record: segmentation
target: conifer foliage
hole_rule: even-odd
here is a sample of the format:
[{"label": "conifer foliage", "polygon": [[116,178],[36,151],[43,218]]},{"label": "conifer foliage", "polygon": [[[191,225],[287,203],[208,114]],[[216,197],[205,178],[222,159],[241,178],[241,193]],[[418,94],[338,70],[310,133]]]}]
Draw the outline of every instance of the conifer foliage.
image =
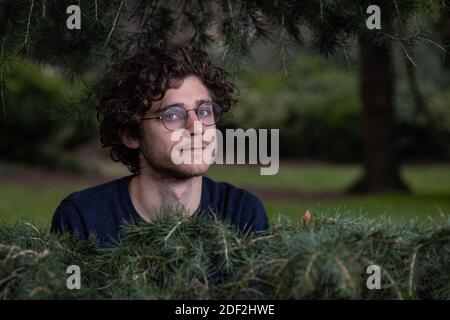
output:
[{"label": "conifer foliage", "polygon": [[[240,298],[259,299],[450,299],[450,221],[446,218],[425,223],[414,221],[398,223],[386,218],[377,220],[337,213],[315,214],[306,224],[304,219],[295,224],[281,215],[268,232],[253,235],[239,233],[231,226],[206,214],[187,218],[179,213],[159,217],[151,223],[133,224],[124,227],[125,240],[109,248],[100,248],[94,240],[80,241],[69,234],[55,235],[23,221],[12,225],[5,225],[0,228],[0,299],[112,299],[236,299]],[[69,290],[66,281],[72,275],[66,271],[69,265],[79,265],[81,277],[81,288]],[[368,289],[371,275],[367,268],[372,265],[378,266],[381,272],[380,289]]]},{"label": "conifer foliage", "polygon": [[[220,52],[222,58],[230,64],[241,63],[256,40],[263,39],[278,43],[278,55],[283,63],[287,62],[288,48],[292,45],[303,44],[306,37],[312,36],[312,46],[322,53],[331,54],[338,48],[346,48],[348,41],[361,37],[375,43],[402,42],[402,46],[409,49],[416,40],[424,39],[427,19],[438,21],[441,15],[450,10],[450,2],[446,0],[313,0],[307,1],[287,0],[279,1],[229,0],[217,1],[195,0],[150,1],[140,0],[83,1],[61,0],[30,0],[20,1],[0,0],[0,52],[2,65],[11,57],[20,56],[38,62],[61,66],[71,74],[77,74],[90,68],[93,64],[107,62],[124,54],[144,49],[156,42],[168,40],[184,40],[198,47],[210,46],[215,53]],[[371,5],[378,5],[381,13],[381,29],[368,29],[366,22],[370,15],[366,12]],[[68,29],[67,22],[73,13],[67,8],[76,4],[80,9],[80,29]]]}]

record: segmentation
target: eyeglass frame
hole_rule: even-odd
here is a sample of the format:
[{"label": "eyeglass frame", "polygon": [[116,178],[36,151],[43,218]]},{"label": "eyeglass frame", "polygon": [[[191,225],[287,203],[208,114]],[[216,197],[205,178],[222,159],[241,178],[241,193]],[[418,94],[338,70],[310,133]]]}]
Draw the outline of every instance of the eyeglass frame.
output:
[{"label": "eyeglass frame", "polygon": [[[198,104],[196,108],[191,109],[187,109],[187,110],[182,107],[181,107],[185,112],[187,116],[189,111],[195,111],[198,121],[203,124],[201,125],[208,126],[212,126],[218,123],[224,111],[223,110],[222,106],[218,103],[212,100],[201,100]],[[221,108],[218,120],[212,124],[208,125],[203,123],[200,119],[198,115],[198,110],[204,103],[214,103],[216,104]],[[167,107],[163,110],[161,115],[156,117],[145,117],[141,119],[144,120],[148,120],[161,119],[164,126],[167,130],[172,131],[179,130],[177,129],[169,129],[166,125],[163,119],[164,112],[168,110],[173,107],[179,106],[185,104],[181,104],[177,103]],[[185,128],[186,125],[189,117],[186,117],[184,123],[185,121],[184,126],[179,129]]]}]

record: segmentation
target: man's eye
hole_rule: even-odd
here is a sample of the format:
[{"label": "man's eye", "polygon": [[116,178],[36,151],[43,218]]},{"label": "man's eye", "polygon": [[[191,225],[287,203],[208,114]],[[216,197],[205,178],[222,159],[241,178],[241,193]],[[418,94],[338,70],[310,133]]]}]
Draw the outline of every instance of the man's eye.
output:
[{"label": "man's eye", "polygon": [[209,110],[202,109],[198,111],[199,115],[199,116],[206,117],[204,116],[209,116],[210,114],[210,110]]},{"label": "man's eye", "polygon": [[199,108],[198,111],[198,116],[201,117],[208,117],[212,115],[213,109],[212,111],[212,106],[208,104],[205,104]]},{"label": "man's eye", "polygon": [[166,113],[168,114],[164,114],[163,117],[164,120],[173,121],[181,119],[181,116],[179,114],[175,113]]}]

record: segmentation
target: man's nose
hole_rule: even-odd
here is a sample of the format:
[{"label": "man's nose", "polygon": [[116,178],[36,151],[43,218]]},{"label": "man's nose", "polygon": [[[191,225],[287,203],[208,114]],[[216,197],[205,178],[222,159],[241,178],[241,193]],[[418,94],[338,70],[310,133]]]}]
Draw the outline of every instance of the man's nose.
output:
[{"label": "man's nose", "polygon": [[189,131],[191,135],[199,134],[203,134],[205,130],[205,126],[200,122],[196,114],[195,110],[191,110],[186,114],[188,115],[185,129]]}]

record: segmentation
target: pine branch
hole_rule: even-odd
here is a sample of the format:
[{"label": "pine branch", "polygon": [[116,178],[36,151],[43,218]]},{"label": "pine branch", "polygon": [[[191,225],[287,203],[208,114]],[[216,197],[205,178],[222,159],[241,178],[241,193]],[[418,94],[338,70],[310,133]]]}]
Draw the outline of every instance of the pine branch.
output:
[{"label": "pine branch", "polygon": [[105,49],[107,45],[116,26],[118,18],[120,14],[124,0],[122,0],[120,3],[119,7],[112,26],[111,29],[110,33],[109,33],[107,38],[103,47]]},{"label": "pine branch", "polygon": [[[0,296],[7,299],[46,298],[97,298],[208,299],[240,298],[265,299],[445,299],[450,298],[449,275],[447,271],[450,267],[450,221],[448,217],[431,223],[408,222],[396,223],[389,219],[371,220],[363,216],[315,213],[307,226],[295,224],[283,217],[274,222],[268,233],[256,235],[239,234],[229,225],[209,215],[198,215],[188,218],[178,211],[171,215],[163,215],[149,223],[127,224],[123,230],[124,239],[114,247],[99,248],[95,240],[81,241],[69,234],[49,234],[42,229],[20,221],[13,225],[0,226]],[[83,274],[83,290],[67,290],[65,269],[70,263],[79,265]],[[365,287],[368,275],[364,272],[369,265],[379,265],[383,290],[370,290]],[[216,272],[211,272],[211,266],[215,267]]]},{"label": "pine branch", "polygon": [[28,60],[29,54],[29,41],[30,31],[30,27],[32,16],[34,4],[34,0],[31,0],[31,3],[28,18],[26,33],[24,43],[25,48],[26,46],[26,56]]}]

